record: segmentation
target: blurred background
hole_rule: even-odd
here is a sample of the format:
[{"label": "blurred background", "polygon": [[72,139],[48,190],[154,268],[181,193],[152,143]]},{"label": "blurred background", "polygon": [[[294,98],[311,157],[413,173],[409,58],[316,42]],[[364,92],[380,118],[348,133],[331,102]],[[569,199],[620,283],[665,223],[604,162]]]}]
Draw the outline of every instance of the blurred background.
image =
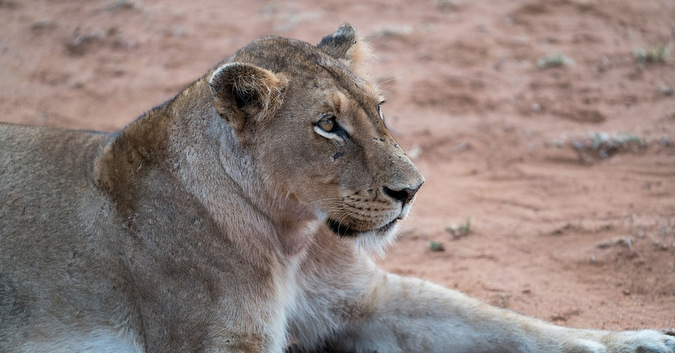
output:
[{"label": "blurred background", "polygon": [[352,23],[373,46],[376,57],[371,70],[389,101],[384,108],[391,130],[428,179],[418,196],[412,215],[401,227],[401,239],[381,265],[392,272],[425,278],[495,304],[563,325],[611,329],[664,328],[675,327],[675,57],[675,2],[671,0],[527,0],[499,1],[441,0],[244,1],[191,0],[0,0],[0,121],[29,124],[110,131],[118,130],[148,109],[167,100],[220,61],[258,36],[273,34],[317,43],[344,22]]}]

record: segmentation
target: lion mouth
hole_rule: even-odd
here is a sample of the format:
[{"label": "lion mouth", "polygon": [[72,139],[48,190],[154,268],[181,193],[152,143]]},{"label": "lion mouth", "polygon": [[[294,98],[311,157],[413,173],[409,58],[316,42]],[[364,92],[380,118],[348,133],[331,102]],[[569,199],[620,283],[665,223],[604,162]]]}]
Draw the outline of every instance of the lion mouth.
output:
[{"label": "lion mouth", "polygon": [[396,219],[381,227],[376,229],[365,231],[360,231],[348,226],[341,223],[332,219],[328,219],[326,222],[327,226],[336,234],[342,237],[355,237],[362,233],[366,233],[371,231],[375,231],[383,234],[387,232],[396,224],[398,220]]}]

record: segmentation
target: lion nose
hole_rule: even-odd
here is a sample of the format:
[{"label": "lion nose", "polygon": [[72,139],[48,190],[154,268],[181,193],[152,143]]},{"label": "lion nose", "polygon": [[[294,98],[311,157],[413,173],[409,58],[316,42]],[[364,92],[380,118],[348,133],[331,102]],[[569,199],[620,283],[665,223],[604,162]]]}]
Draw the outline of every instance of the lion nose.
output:
[{"label": "lion nose", "polygon": [[419,184],[418,186],[411,188],[406,187],[399,189],[394,189],[384,186],[383,189],[385,194],[396,200],[401,202],[403,206],[404,206],[412,200],[417,192],[420,188],[422,184]]}]

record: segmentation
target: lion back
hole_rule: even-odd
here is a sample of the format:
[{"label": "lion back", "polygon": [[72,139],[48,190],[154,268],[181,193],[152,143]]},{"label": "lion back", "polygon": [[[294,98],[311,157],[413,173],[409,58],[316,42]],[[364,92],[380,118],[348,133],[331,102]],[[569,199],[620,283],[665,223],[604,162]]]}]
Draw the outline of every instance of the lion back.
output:
[{"label": "lion back", "polygon": [[94,161],[108,135],[99,133],[2,124],[0,128],[0,197],[4,205],[0,210],[0,324],[0,342],[13,342],[28,341],[33,332],[19,332],[15,329],[36,324],[51,325],[49,310],[92,307],[96,313],[106,311],[105,303],[119,298],[104,298],[95,304],[77,294],[98,290],[97,286],[102,286],[106,272],[110,273],[113,262],[106,258],[106,244],[96,230],[103,226],[109,229],[113,226],[101,224],[110,218],[104,216],[110,212],[93,175]]}]

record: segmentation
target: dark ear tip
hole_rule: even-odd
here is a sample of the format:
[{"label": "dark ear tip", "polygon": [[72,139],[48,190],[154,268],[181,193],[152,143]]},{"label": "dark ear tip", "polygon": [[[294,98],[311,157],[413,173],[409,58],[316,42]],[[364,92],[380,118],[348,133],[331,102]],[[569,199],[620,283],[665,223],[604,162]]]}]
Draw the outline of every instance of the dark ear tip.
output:
[{"label": "dark ear tip", "polygon": [[339,27],[334,35],[334,37],[338,38],[341,37],[348,40],[349,42],[354,43],[356,42],[356,36],[357,38],[356,30],[352,25],[348,23],[344,23],[343,25]]},{"label": "dark ear tip", "polygon": [[327,45],[330,43],[343,43],[347,42],[353,44],[356,40],[356,29],[348,23],[345,23],[339,27],[336,32],[323,38],[319,46]]},{"label": "dark ear tip", "polygon": [[345,23],[339,27],[337,31],[337,34],[342,35],[346,35],[353,36],[356,34],[356,30],[355,29],[352,25],[348,23]]},{"label": "dark ear tip", "polygon": [[334,33],[324,37],[318,45],[318,47],[330,55],[336,58],[347,58],[347,53],[350,48],[358,42],[356,29],[348,23],[343,23]]}]

